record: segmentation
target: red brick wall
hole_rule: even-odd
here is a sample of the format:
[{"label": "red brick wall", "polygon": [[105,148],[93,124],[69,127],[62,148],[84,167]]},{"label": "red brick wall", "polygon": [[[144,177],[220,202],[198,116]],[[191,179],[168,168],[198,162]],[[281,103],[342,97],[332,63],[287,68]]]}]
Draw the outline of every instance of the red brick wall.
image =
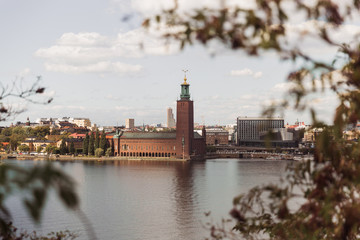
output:
[{"label": "red brick wall", "polygon": [[194,139],[193,144],[193,149],[195,154],[198,155],[204,156],[206,153],[206,146],[204,138],[197,138],[199,139]]},{"label": "red brick wall", "polygon": [[227,145],[228,143],[228,135],[220,134],[222,135],[215,133],[207,133],[206,136],[206,144],[209,145]]},{"label": "red brick wall", "polygon": [[120,140],[114,137],[114,156],[137,157],[175,157],[176,153],[176,139],[131,139],[121,138]]}]

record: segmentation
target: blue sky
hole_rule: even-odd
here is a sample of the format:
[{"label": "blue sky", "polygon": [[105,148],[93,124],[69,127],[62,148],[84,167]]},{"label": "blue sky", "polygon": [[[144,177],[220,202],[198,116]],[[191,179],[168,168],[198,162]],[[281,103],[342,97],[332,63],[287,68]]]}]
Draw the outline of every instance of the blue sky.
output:
[{"label": "blue sky", "polygon": [[[287,86],[285,79],[290,70],[296,68],[290,63],[280,62],[275,54],[270,53],[258,58],[251,58],[242,53],[225,50],[215,43],[211,48],[195,45],[179,51],[176,42],[166,45],[163,40],[156,38],[157,32],[146,33],[140,28],[143,17],[153,14],[163,7],[171,5],[172,1],[161,0],[103,0],[51,1],[39,0],[27,1],[23,0],[13,1],[0,0],[0,24],[2,33],[0,43],[0,75],[2,84],[6,85],[15,80],[22,81],[24,86],[33,82],[38,75],[42,75],[42,85],[46,87],[45,96],[55,98],[50,105],[35,105],[9,98],[5,102],[28,110],[1,125],[6,125],[16,121],[25,121],[28,116],[33,121],[41,117],[89,117],[93,123],[100,125],[123,125],[126,118],[135,118],[135,124],[166,123],[166,107],[175,107],[184,75],[181,69],[188,69],[188,81],[191,85],[190,90],[195,106],[195,122],[210,124],[233,124],[238,116],[259,116],[264,105],[283,96]],[[332,110],[336,102],[332,96],[326,93],[316,97],[310,102],[318,108],[321,117],[328,122],[332,120]],[[315,41],[310,41],[300,43],[317,58],[328,59],[337,52],[332,48],[324,48]],[[348,24],[344,29],[334,32],[334,36],[342,40],[360,31],[356,24]],[[298,119],[310,123],[308,114],[286,111],[285,122],[292,123]],[[179,2],[183,10],[216,2],[208,0],[196,1],[184,0]],[[293,21],[289,29],[309,29],[311,22]],[[126,16],[131,16],[130,21],[121,21]],[[144,49],[140,49],[140,43],[144,44]],[[298,43],[293,34],[294,43]]]}]

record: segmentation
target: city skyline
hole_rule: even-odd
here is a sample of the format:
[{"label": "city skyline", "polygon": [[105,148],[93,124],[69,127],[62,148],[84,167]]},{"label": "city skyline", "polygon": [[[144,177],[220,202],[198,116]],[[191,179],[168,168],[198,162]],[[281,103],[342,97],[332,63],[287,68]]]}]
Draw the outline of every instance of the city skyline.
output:
[{"label": "city skyline", "polygon": [[[192,89],[192,97],[196,104],[195,122],[211,125],[222,125],[235,123],[238,116],[260,116],[264,105],[269,104],[271,100],[280,100],[289,84],[285,81],[287,74],[296,66],[286,62],[281,62],[275,54],[270,53],[258,58],[251,58],[240,52],[235,52],[221,48],[215,43],[205,48],[196,44],[181,51],[175,43],[164,45],[164,41],[154,37],[157,33],[151,30],[148,36],[140,26],[143,18],[169,6],[166,1],[126,1],[116,0],[86,2],[82,0],[76,2],[68,1],[49,3],[41,1],[29,3],[25,1],[13,2],[9,1],[1,3],[1,25],[5,35],[2,40],[1,76],[3,85],[10,84],[14,79],[22,80],[23,84],[27,85],[35,81],[38,75],[42,75],[42,85],[46,87],[45,96],[55,98],[50,105],[37,105],[26,103],[10,102],[15,106],[26,107],[27,111],[0,125],[9,125],[13,122],[50,116],[60,117],[64,116],[87,117],[99,125],[114,125],[125,122],[126,118],[134,118],[140,123],[166,123],[166,109],[170,107],[174,108],[179,93],[178,84],[182,82],[184,75],[181,69],[188,69],[187,76]],[[330,122],[334,114],[330,111],[336,103],[333,95],[327,93],[314,97],[310,102],[318,109],[320,119]],[[301,44],[305,50],[310,51],[321,59],[327,59],[337,53],[335,48],[320,48],[316,41],[308,41]],[[335,37],[339,39],[358,33],[360,28],[352,22],[340,29]],[[311,123],[309,114],[287,111],[283,117],[291,124],[298,119]],[[311,22],[294,21],[291,27],[295,29],[311,29]],[[209,1],[199,1],[195,4],[185,0],[178,2],[182,8],[187,9],[201,5]],[[58,18],[59,14],[66,15],[66,19]],[[139,48],[142,43],[144,48]]]}]

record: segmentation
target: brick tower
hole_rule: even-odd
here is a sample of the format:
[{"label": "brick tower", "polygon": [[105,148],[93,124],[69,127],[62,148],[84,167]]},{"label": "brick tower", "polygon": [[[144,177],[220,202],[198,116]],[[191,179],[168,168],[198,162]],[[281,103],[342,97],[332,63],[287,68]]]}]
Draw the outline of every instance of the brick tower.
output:
[{"label": "brick tower", "polygon": [[177,110],[176,119],[177,117],[176,126],[176,156],[179,158],[189,159],[192,153],[193,149],[192,149],[194,137],[194,122],[193,105],[193,101],[190,100],[189,86],[190,86],[187,82],[186,76],[185,74],[184,82],[181,86],[180,100],[177,101]]}]

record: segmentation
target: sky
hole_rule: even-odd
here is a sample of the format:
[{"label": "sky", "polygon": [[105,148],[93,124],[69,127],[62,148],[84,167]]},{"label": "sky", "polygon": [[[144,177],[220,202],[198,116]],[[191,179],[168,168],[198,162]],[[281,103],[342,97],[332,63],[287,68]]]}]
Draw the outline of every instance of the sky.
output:
[{"label": "sky", "polygon": [[[26,111],[0,124],[5,126],[17,121],[25,122],[28,116],[32,122],[41,117],[85,117],[100,126],[125,125],[125,118],[134,118],[136,125],[160,123],[166,123],[166,108],[171,107],[175,110],[184,76],[183,69],[188,70],[187,75],[191,96],[194,101],[195,122],[208,125],[235,124],[238,116],[256,117],[261,115],[264,106],[273,100],[279,100],[284,96],[289,85],[286,81],[286,76],[297,67],[292,63],[280,61],[275,54],[267,53],[258,58],[250,57],[240,51],[226,50],[216,43],[207,47],[196,44],[180,50],[177,43],[166,44],[156,31],[145,32],[141,27],[142,19],[172,5],[172,0],[64,0],[60,1],[32,0],[18,0],[14,1],[0,0],[0,28],[2,32],[0,40],[0,73],[2,87],[10,86],[14,82],[24,87],[29,86],[41,75],[41,85],[47,88],[42,99],[53,98],[53,103],[46,105],[29,103],[10,98],[4,99],[5,103]],[[311,31],[313,23],[296,19],[287,26],[293,33],[289,39],[319,59],[331,59],[336,53],[336,49],[323,46],[314,40],[301,41],[295,32],[306,30]],[[326,92],[313,98],[310,102],[318,111],[321,119],[331,123],[336,100],[333,95]],[[340,40],[350,38],[360,32],[360,28],[355,21],[332,33],[334,38]],[[196,7],[216,5],[216,0],[203,0],[199,1],[179,0],[181,10],[186,11]],[[285,122],[293,123],[297,120],[312,123],[307,113],[288,110],[284,114]],[[250,1],[239,1],[240,5]]]}]

